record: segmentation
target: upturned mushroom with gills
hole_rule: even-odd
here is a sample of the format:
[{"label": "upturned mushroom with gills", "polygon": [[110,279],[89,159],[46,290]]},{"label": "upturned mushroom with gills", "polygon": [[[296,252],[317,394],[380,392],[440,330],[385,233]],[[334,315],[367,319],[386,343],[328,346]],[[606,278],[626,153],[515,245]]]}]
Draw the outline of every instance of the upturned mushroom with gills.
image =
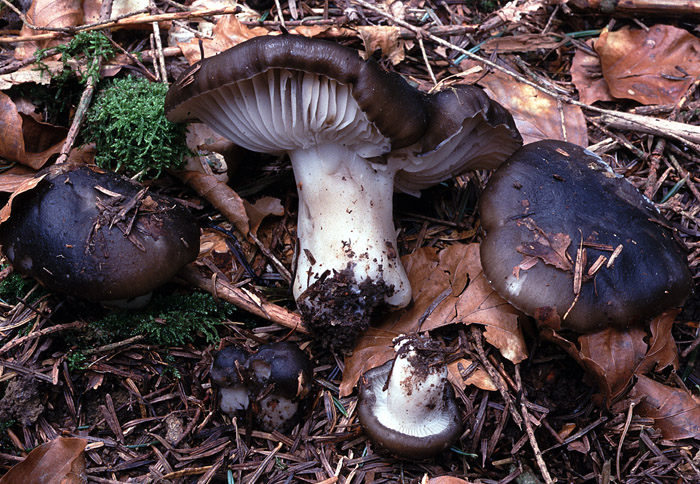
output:
[{"label": "upturned mushroom with gills", "polygon": [[581,332],[595,331],[608,327],[624,328],[642,324],[667,309],[681,306],[692,288],[692,279],[685,254],[677,240],[670,224],[650,201],[625,179],[617,174],[597,155],[577,145],[555,140],[545,140],[522,147],[492,175],[481,196],[479,206],[485,236],[480,246],[481,258],[485,276],[493,288],[512,305],[554,329],[565,328]]},{"label": "upturned mushroom with gills", "polygon": [[455,442],[462,432],[461,418],[452,387],[447,378],[448,372],[443,352],[438,343],[424,335],[405,335],[394,340],[396,355],[394,359],[366,372],[360,379],[357,410],[360,422],[373,444],[401,458],[425,460],[439,454]]},{"label": "upturned mushroom with gills", "polygon": [[[327,41],[285,34],[253,38],[213,57],[203,59],[184,72],[166,96],[166,117],[175,122],[201,121],[244,148],[258,152],[289,155],[296,180],[299,200],[298,219],[298,261],[292,291],[305,321],[318,333],[331,333],[330,342],[336,348],[350,347],[356,336],[368,326],[371,318],[382,309],[403,307],[411,301],[411,287],[400,261],[392,212],[394,177],[406,166],[417,172],[432,167],[418,156],[424,151],[420,141],[430,127],[432,103],[397,74],[386,72],[373,61],[362,60],[356,51]],[[515,134],[511,152],[520,144],[511,118],[495,103],[489,104],[503,116],[495,116]],[[436,171],[432,178],[441,181],[455,173]],[[472,117],[485,120],[484,127],[489,125],[489,115],[477,111]],[[508,155],[498,154],[496,165]],[[488,128],[477,135],[489,137]],[[419,190],[411,184],[409,190],[415,194]]]}]

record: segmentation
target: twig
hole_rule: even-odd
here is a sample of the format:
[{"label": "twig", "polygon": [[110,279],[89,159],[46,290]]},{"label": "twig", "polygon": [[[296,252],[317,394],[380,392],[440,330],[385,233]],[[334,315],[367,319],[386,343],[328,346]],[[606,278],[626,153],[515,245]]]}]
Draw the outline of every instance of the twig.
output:
[{"label": "twig", "polygon": [[227,301],[244,310],[280,325],[302,333],[309,333],[298,314],[264,300],[248,291],[234,286],[218,278],[213,282],[208,278],[200,274],[196,267],[191,264],[179,271],[178,276],[197,287],[210,293],[217,297]]},{"label": "twig", "polygon": [[62,331],[65,330],[80,329],[86,326],[88,324],[79,320],[74,322],[56,325],[36,331],[24,336],[11,340],[0,349],[0,355],[5,353],[11,349],[26,342],[44,335]]},{"label": "twig", "polygon": [[255,243],[261,251],[275,266],[279,273],[282,277],[288,284],[292,284],[292,275],[277,257],[259,240],[255,234],[254,235],[251,230],[248,235]]},{"label": "twig", "polygon": [[515,378],[516,386],[520,395],[520,407],[524,422],[527,435],[534,452],[536,461],[543,477],[547,484],[551,484],[554,482],[551,477],[537,442],[530,420],[528,411],[519,368],[519,364],[515,364]]},{"label": "twig", "polygon": [[[157,55],[158,63],[160,69],[160,73],[161,81],[162,82],[167,84],[167,74],[165,62],[165,58],[163,52],[163,48],[159,24],[157,21],[152,23],[153,30],[153,34],[155,42]],[[157,11],[154,0],[149,0],[149,9],[152,13]]]}]

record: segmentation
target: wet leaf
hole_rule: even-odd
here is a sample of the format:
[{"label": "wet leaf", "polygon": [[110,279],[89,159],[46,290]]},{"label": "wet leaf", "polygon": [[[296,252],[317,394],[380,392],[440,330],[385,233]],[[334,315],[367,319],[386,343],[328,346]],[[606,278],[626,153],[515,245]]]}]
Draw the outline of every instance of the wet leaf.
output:
[{"label": "wet leaf", "polygon": [[[26,14],[27,22],[35,26],[56,28],[63,27],[73,27],[79,25],[83,20],[82,0],[34,0]],[[34,54],[37,49],[46,48],[60,44],[62,41],[52,40],[43,40],[21,43],[15,50],[15,59],[24,59]],[[25,25],[21,30],[20,35],[25,36],[46,33],[46,31],[36,30],[31,29]]]},{"label": "wet leaf", "polygon": [[700,73],[700,40],[686,31],[669,25],[656,25],[651,27],[647,31],[639,29],[622,29],[613,33],[605,29],[595,43],[595,49],[600,56],[602,71],[612,96],[618,98],[633,99],[645,105],[657,104],[676,103],[694,80]]},{"label": "wet leaf", "polygon": [[675,440],[700,437],[700,402],[691,394],[683,389],[671,387],[655,381],[641,374],[629,394],[630,398],[639,402],[634,411],[641,416],[654,419],[654,424],[661,432],[664,439]]},{"label": "wet leaf", "polygon": [[0,91],[0,157],[26,165],[38,170],[46,163],[51,156],[57,154],[60,150],[67,133],[66,129],[37,121],[32,116],[20,113],[11,98]]},{"label": "wet leaf", "polygon": [[388,314],[377,327],[370,328],[358,342],[351,356],[345,359],[345,369],[340,387],[341,396],[349,395],[361,375],[368,370],[382,364],[392,358],[394,354],[392,339],[401,334],[420,331],[427,331],[453,323],[480,324],[485,326],[484,335],[488,342],[499,349],[504,356],[518,363],[527,357],[526,348],[518,321],[519,312],[497,295],[484,279],[479,257],[478,244],[454,244],[438,252],[435,248],[426,247],[402,258],[413,290],[413,304],[407,308]]},{"label": "wet leaf", "polygon": [[[596,54],[592,54],[583,49],[578,49],[575,53],[570,71],[573,82],[579,93],[579,100],[584,103],[588,104],[592,104],[597,101],[610,101],[614,99],[603,76],[599,56]],[[590,39],[587,43],[592,51],[594,41]]]},{"label": "wet leaf", "polygon": [[483,86],[491,98],[497,101],[510,111],[523,138],[525,144],[545,139],[554,139],[568,141],[583,146],[588,146],[588,138],[585,118],[580,108],[576,106],[560,103],[554,98],[525,84],[518,82],[511,77],[503,73],[494,71],[480,79],[479,84]]},{"label": "wet leaf", "polygon": [[85,457],[84,450],[87,444],[85,439],[59,437],[36,448],[21,462],[12,467],[0,480],[0,484],[81,484],[87,482],[87,477],[85,473]]}]

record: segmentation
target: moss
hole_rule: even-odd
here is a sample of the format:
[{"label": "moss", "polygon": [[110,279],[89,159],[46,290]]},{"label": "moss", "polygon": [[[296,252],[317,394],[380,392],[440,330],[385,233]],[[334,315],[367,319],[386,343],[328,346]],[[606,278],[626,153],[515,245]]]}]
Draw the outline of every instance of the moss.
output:
[{"label": "moss", "polygon": [[157,295],[145,309],[137,311],[126,310],[112,313],[93,323],[98,338],[103,344],[125,339],[137,335],[145,335],[145,343],[169,346],[178,346],[192,341],[197,337],[204,338],[208,344],[219,340],[217,326],[222,321],[230,318],[236,309],[232,304],[225,302],[217,303],[209,293],[196,292],[189,294],[177,293],[165,295]]},{"label": "moss", "polygon": [[24,299],[27,303],[31,303],[47,292],[41,286],[33,292],[29,299],[25,298],[31,289],[37,284],[35,280],[30,278],[25,278],[16,273],[12,273],[0,283],[0,300],[9,305],[13,305]]},{"label": "moss", "polygon": [[98,97],[88,113],[84,133],[84,140],[96,143],[97,153],[96,162],[99,166],[129,175],[139,174],[139,178],[146,175],[156,178],[167,168],[177,168],[183,165],[185,155],[189,153],[185,143],[185,125],[172,123],[165,118],[164,109],[164,100],[169,86],[162,83],[154,83],[147,80],[128,77],[110,82],[108,86]]}]

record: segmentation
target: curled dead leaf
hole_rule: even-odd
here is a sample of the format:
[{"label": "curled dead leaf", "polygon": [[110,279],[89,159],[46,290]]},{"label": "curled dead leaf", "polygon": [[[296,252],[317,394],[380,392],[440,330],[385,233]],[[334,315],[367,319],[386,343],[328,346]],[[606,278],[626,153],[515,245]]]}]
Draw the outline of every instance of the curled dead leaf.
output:
[{"label": "curled dead leaf", "polygon": [[639,402],[634,411],[641,416],[654,419],[654,424],[661,432],[664,439],[675,440],[700,437],[700,403],[695,396],[683,389],[671,387],[655,381],[641,374],[629,394],[630,399]]},{"label": "curled dead leaf", "polygon": [[87,440],[78,438],[67,438],[59,437],[37,447],[21,462],[12,467],[0,480],[0,484],[15,484],[20,483],[43,484],[81,484],[87,482],[85,471],[86,464],[84,450],[87,444]]},{"label": "curled dead leaf", "polygon": [[363,42],[365,49],[365,58],[371,56],[376,50],[380,49],[383,55],[391,61],[392,65],[396,65],[405,59],[405,41],[401,40],[400,35],[400,28],[395,26],[376,26],[358,26],[357,29],[359,35]]},{"label": "curled dead leaf", "polygon": [[468,369],[473,363],[470,359],[462,358],[447,365],[449,373],[448,378],[453,385],[460,387],[464,389],[469,385],[473,385],[483,390],[490,391],[497,391],[497,388],[486,371],[481,368],[476,369],[468,375],[466,379],[462,377],[462,372]]},{"label": "curled dead leaf", "polygon": [[[579,100],[584,103],[588,104],[592,104],[597,101],[610,101],[614,99],[603,76],[601,63],[598,55],[579,48],[575,53],[570,71],[573,82],[579,93]],[[593,51],[593,40],[589,40],[587,44]]]},{"label": "curled dead leaf", "polygon": [[[26,14],[27,23],[31,24],[35,26],[56,28],[65,27],[74,27],[79,25],[83,20],[84,15],[81,0],[34,0]],[[19,60],[25,59],[33,55],[36,50],[53,46],[62,42],[54,40],[44,40],[21,43],[15,50],[15,58]],[[34,30],[24,25],[21,30],[20,35],[23,36],[34,35],[47,32],[46,31]]]}]

